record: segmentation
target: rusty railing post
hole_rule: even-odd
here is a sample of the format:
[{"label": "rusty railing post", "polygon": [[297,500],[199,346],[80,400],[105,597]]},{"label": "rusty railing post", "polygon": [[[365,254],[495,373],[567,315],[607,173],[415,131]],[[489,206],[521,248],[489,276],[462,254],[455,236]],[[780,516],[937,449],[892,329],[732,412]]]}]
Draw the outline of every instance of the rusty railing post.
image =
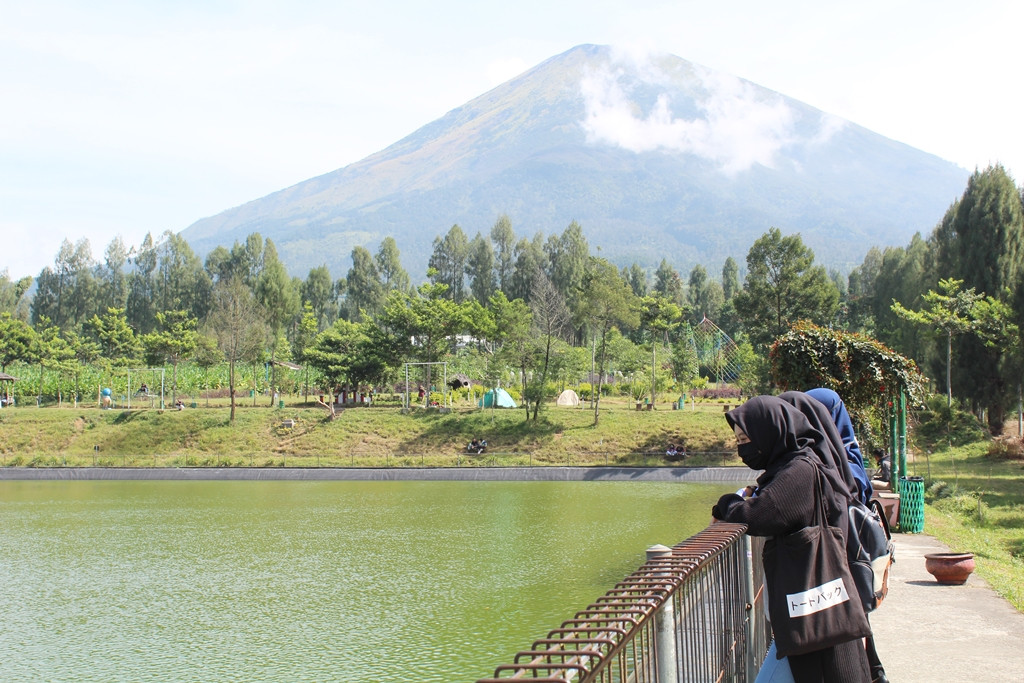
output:
[{"label": "rusty railing post", "polygon": [[[655,614],[656,648],[657,655],[656,659],[657,681],[661,683],[678,683],[677,673],[679,666],[677,659],[675,624],[674,595],[669,595]],[[661,544],[650,547],[646,551],[646,556],[648,561],[663,557],[668,557],[672,555],[672,549]]]},{"label": "rusty railing post", "polygon": [[745,648],[746,680],[751,682],[756,679],[760,666],[757,649],[756,627],[755,620],[756,616],[755,603],[756,595],[753,578],[753,551],[750,536],[745,533],[742,538],[741,557],[745,595],[746,624],[744,629],[745,635]]}]

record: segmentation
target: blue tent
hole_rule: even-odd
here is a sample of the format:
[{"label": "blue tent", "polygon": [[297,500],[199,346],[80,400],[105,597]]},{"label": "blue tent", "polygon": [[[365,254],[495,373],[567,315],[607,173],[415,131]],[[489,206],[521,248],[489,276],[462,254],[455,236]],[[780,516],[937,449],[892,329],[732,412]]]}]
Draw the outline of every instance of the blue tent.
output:
[{"label": "blue tent", "polygon": [[516,408],[517,405],[508,392],[500,388],[489,390],[478,403],[479,406],[487,408],[495,407],[502,408]]}]

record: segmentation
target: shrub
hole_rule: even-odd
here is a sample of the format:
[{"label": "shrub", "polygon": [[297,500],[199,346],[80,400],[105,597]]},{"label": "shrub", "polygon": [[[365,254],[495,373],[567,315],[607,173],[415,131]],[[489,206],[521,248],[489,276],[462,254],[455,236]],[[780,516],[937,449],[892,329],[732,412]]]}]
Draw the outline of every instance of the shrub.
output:
[{"label": "shrub", "polygon": [[979,494],[968,492],[963,492],[939,500],[934,503],[936,508],[945,512],[956,515],[966,520],[979,522],[983,522],[988,515],[988,505],[984,502]]},{"label": "shrub", "polygon": [[1024,458],[1024,441],[1016,437],[1000,437],[992,441],[989,446],[988,455],[996,459],[1017,460]]},{"label": "shrub", "polygon": [[950,497],[956,490],[946,482],[941,480],[939,480],[932,483],[925,491],[925,497],[928,502],[933,502],[941,499]]},{"label": "shrub", "polygon": [[962,410],[958,401],[954,400],[951,406],[947,406],[947,398],[942,395],[932,395],[926,401],[926,408],[916,414],[919,424],[915,432],[915,440],[926,447],[960,446],[976,442],[985,438],[987,433],[972,413]]},{"label": "shrub", "polygon": [[736,400],[740,398],[741,394],[739,387],[727,385],[725,386],[691,390],[690,394],[695,398],[717,400],[722,403],[725,400]]}]

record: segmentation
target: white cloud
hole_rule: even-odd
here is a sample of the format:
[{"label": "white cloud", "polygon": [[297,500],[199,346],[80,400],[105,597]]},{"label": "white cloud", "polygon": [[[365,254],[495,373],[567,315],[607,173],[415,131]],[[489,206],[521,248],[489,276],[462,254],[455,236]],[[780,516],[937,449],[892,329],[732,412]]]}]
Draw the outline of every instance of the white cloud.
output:
[{"label": "white cloud", "polygon": [[735,77],[695,67],[696,82],[690,84],[701,116],[690,119],[674,116],[670,91],[662,92],[647,113],[630,95],[635,86],[666,86],[668,77],[664,72],[631,52],[625,65],[613,63],[594,70],[584,76],[580,85],[587,109],[583,126],[590,142],[614,145],[635,152],[663,151],[695,155],[714,163],[725,173],[733,174],[747,170],[756,164],[773,167],[778,152],[794,140],[794,113],[779,96],[769,93]]}]

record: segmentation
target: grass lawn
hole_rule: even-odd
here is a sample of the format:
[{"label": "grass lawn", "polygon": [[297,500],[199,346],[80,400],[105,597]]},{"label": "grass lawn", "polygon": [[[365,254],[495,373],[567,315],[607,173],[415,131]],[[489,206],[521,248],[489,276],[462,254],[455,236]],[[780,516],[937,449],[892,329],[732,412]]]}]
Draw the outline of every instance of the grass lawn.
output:
[{"label": "grass lawn", "polygon": [[990,442],[979,442],[956,448],[920,453],[908,467],[909,472],[925,478],[926,503],[924,532],[935,536],[947,544],[955,552],[974,552],[977,566],[976,571],[1020,611],[1024,611],[1024,460],[989,456]]},{"label": "grass lawn", "polygon": [[[698,404],[695,409],[673,410],[670,402],[654,410],[636,411],[634,402],[621,399],[603,399],[598,426],[594,427],[592,410],[545,406],[537,421],[526,420],[524,409],[478,409],[469,404],[455,406],[451,413],[417,407],[406,415],[397,407],[352,407],[342,411],[330,422],[324,409],[310,404],[287,404],[285,408],[270,407],[265,396],[254,407],[249,399],[240,401],[233,424],[224,398],[181,411],[148,409],[102,410],[93,406],[0,409],[0,465],[9,466],[111,465],[148,466],[411,466],[586,464],[652,465],[667,464],[664,454],[668,443],[685,443],[688,452],[687,465],[740,465],[723,412],[728,403]],[[468,457],[464,446],[475,437],[488,440],[487,453]],[[283,426],[285,418],[295,420],[294,427]]]}]

